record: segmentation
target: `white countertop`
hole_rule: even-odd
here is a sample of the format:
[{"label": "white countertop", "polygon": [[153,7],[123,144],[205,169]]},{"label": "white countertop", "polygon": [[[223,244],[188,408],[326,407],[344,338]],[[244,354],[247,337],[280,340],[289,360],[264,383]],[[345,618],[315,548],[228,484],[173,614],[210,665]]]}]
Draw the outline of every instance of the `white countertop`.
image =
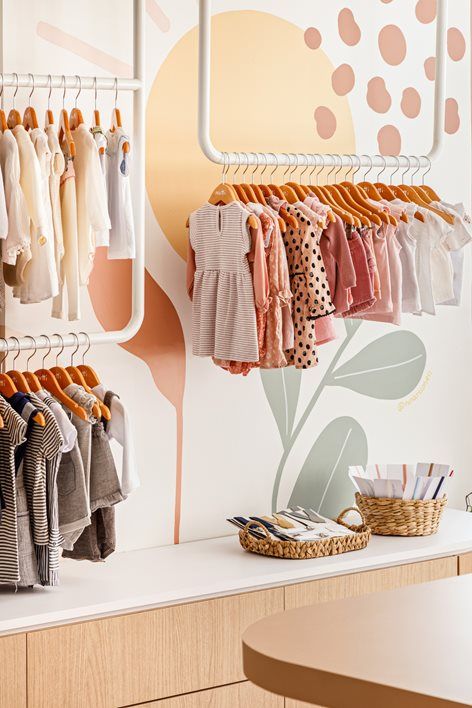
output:
[{"label": "white countertop", "polygon": [[20,589],[16,594],[10,586],[0,586],[0,635],[111,615],[261,589],[458,554],[472,551],[472,514],[447,508],[444,513],[439,532],[430,537],[400,538],[373,536],[366,549],[331,557],[309,560],[288,560],[258,556],[243,551],[236,536],[230,536],[170,546],[114,554],[103,564],[61,560],[61,586],[53,588]]}]

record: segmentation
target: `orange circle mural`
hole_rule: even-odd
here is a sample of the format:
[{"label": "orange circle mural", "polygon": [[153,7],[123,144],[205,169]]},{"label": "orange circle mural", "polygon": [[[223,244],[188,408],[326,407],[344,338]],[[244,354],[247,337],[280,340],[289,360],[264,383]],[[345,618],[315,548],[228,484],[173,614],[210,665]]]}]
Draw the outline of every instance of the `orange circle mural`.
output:
[{"label": "orange circle mural", "polygon": [[[215,146],[222,150],[355,153],[355,141],[352,117],[347,99],[336,94],[331,83],[334,67],[322,49],[314,51],[306,45],[304,29],[273,15],[254,11],[220,13],[212,18],[212,109],[211,134]],[[147,153],[146,181],[148,195],[156,219],[174,250],[185,260],[187,237],[185,223],[189,213],[204,202],[221,178],[221,167],[208,160],[199,148],[197,136],[197,97],[198,32],[196,27],[182,37],[172,50],[156,75],[148,98],[146,143]],[[330,126],[324,130],[323,114],[315,123],[314,113],[319,106],[326,108]]]}]

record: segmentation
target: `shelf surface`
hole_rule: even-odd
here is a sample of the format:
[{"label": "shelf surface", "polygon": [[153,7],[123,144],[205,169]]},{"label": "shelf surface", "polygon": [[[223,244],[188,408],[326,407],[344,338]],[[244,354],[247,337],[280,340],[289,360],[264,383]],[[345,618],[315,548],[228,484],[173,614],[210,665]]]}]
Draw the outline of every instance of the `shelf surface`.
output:
[{"label": "shelf surface", "polygon": [[438,534],[427,537],[409,538],[373,536],[366,549],[325,558],[305,560],[287,560],[260,556],[243,551],[235,535],[181,544],[113,554],[105,563],[95,564],[62,559],[60,571],[61,586],[53,588],[14,589],[10,586],[0,586],[0,635],[89,619],[268,588],[459,554],[472,551],[472,514],[446,508]]}]

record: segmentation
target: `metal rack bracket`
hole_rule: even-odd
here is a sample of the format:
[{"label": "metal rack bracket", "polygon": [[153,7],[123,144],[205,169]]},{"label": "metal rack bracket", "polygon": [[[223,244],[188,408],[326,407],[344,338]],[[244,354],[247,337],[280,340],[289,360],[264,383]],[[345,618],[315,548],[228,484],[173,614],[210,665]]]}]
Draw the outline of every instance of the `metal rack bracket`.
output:
[{"label": "metal rack bracket", "polygon": [[[198,126],[199,142],[202,150],[208,159],[216,163],[230,165],[241,164],[294,165],[315,164],[315,155],[311,153],[300,153],[296,154],[240,152],[224,153],[214,146],[210,134],[210,120],[211,104],[210,100],[211,80],[211,16],[212,0],[199,0],[199,63]],[[432,147],[427,155],[418,156],[418,167],[428,167],[441,150],[444,136],[443,128],[446,78],[447,19],[448,0],[437,0],[436,37],[436,74],[434,94],[434,118]],[[337,156],[336,163],[333,155],[323,155],[323,164],[327,166],[342,165],[349,168],[351,164],[348,156]],[[361,166],[384,166],[383,157],[374,155],[371,162],[370,156],[359,157]],[[386,167],[407,166],[407,157],[385,156]]]}]

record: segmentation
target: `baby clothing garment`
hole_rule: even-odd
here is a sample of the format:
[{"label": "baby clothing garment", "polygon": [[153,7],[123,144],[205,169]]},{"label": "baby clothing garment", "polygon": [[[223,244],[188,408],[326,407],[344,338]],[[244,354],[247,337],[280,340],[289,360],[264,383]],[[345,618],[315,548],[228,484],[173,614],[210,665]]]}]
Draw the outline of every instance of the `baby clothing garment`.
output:
[{"label": "baby clothing garment", "polygon": [[[77,210],[76,183],[74,166],[72,158],[64,152],[65,168],[60,180],[59,192],[64,245],[64,251],[59,276],[59,293],[53,301],[51,315],[56,318],[62,318],[64,307],[64,290],[67,289],[68,311],[68,317],[69,321],[80,319],[79,269],[78,231]],[[65,143],[63,149],[67,148]]]},{"label": "baby clothing garment", "polygon": [[108,258],[113,259],[135,259],[135,238],[133,213],[129,172],[130,172],[130,152],[123,152],[123,146],[126,142],[130,146],[130,139],[123,129],[118,127],[113,131],[108,131],[106,135],[107,143],[106,153],[107,159],[107,166],[106,173],[108,196],[108,208],[111,224],[109,239]]},{"label": "baby clothing garment", "polygon": [[92,408],[96,397],[85,392],[83,388],[76,384],[71,384],[63,389],[73,400],[86,410],[89,420],[83,420],[72,413],[71,420],[77,430],[77,443],[71,451],[62,455],[58,476],[59,513],[60,531],[63,538],[62,544],[64,549],[71,550],[86,526],[90,525],[90,480],[92,445],[92,426],[96,421],[92,414]]},{"label": "baby clothing garment", "polygon": [[356,284],[350,290],[351,299],[352,299],[349,309],[341,314],[342,317],[352,317],[361,316],[365,310],[369,310],[376,301],[373,292],[372,266],[370,269],[366,250],[361,237],[355,229],[347,224],[346,231],[350,252],[356,275]]},{"label": "baby clothing garment", "polygon": [[453,285],[454,297],[439,304],[454,305],[460,305],[461,299],[462,282],[463,274],[464,246],[469,243],[472,239],[470,228],[471,219],[465,212],[464,204],[460,203],[454,205],[442,201],[432,204],[454,216],[454,223],[452,226],[452,231],[447,240],[450,251],[450,256],[453,269]]},{"label": "baby clothing garment", "polygon": [[392,307],[392,312],[379,312],[371,315],[370,310],[363,314],[363,319],[400,325],[401,323],[402,299],[402,265],[400,257],[402,248],[396,236],[396,230],[393,230],[387,238],[387,247],[389,266]]},{"label": "baby clothing garment", "polygon": [[55,252],[54,235],[51,208],[50,193],[51,153],[49,149],[47,136],[39,127],[30,131],[30,138],[36,152],[40,175],[40,192],[37,196],[41,199],[42,205],[41,211],[42,219],[35,233],[32,233],[31,244],[32,257],[27,270],[25,281],[20,290],[21,303],[39,302],[55,297],[59,290]]},{"label": "baby clothing garment", "polygon": [[130,418],[126,408],[119,397],[100,383],[92,389],[94,394],[107,405],[111,413],[111,420],[106,422],[105,430],[109,440],[113,440],[122,447],[121,476],[120,485],[122,494],[125,498],[132,492],[140,486],[140,482],[131,424]]},{"label": "baby clothing garment", "polygon": [[[115,543],[106,543],[108,551],[98,550],[105,543],[110,530],[108,524],[110,517],[99,513],[123,500],[108,437],[101,422],[97,422],[92,427],[92,450],[90,479],[91,523],[83,531],[81,535],[76,541],[73,549],[64,551],[64,557],[79,559],[101,560],[112,552],[109,547]],[[99,538],[102,534],[102,528],[106,529],[103,538]],[[112,536],[114,540],[114,525],[113,523]]]},{"label": "baby clothing garment", "polygon": [[267,315],[266,338],[266,350],[260,362],[261,368],[278,368],[286,366],[287,362],[285,350],[294,348],[294,336],[293,321],[291,315],[291,306],[292,294],[290,288],[290,279],[284,244],[279,224],[275,215],[273,221],[274,226],[268,259],[269,286],[270,290],[269,305]]},{"label": "baby clothing garment", "polygon": [[[54,416],[46,402],[42,401],[32,392],[28,397],[36,409],[43,413],[46,423],[44,430],[45,444],[49,452],[45,466],[46,476],[45,480],[47,497],[47,518],[49,530],[47,544],[35,547],[39,577],[41,584],[54,586],[58,584],[59,576],[59,543],[60,539],[58,515],[57,476],[61,455],[61,449],[63,445],[63,439]],[[51,397],[45,401],[54,400]]]},{"label": "baby clothing garment", "polygon": [[42,191],[42,180],[40,164],[33,144],[28,133],[22,125],[17,125],[11,130],[17,143],[20,165],[20,186],[25,199],[26,209],[25,213],[28,223],[28,229],[30,237],[30,247],[19,253],[16,262],[14,273],[10,278],[5,272],[5,279],[8,284],[16,285],[13,294],[18,297],[22,294],[22,287],[28,278],[28,272],[33,258],[44,257],[39,254],[40,248],[45,245],[48,231]]},{"label": "baby clothing garment", "polygon": [[323,231],[320,244],[323,260],[326,270],[333,303],[338,314],[348,311],[350,307],[350,289],[356,286],[356,274],[344,226],[340,217],[336,216],[336,222],[329,222]]},{"label": "baby clothing garment", "polygon": [[192,330],[193,352],[195,356],[213,356],[217,358],[246,362],[258,362],[259,356],[253,284],[247,256],[251,248],[251,239],[248,229],[249,212],[237,202],[231,202],[227,205],[217,206],[208,203],[190,215],[189,254],[187,266],[187,290],[193,302],[193,317]]},{"label": "baby clothing garment", "polygon": [[30,244],[31,240],[27,208],[25,198],[20,183],[20,163],[18,145],[11,130],[0,133],[0,164],[3,177],[6,207],[8,215],[8,229],[6,239],[2,240],[2,259],[4,264],[15,266],[18,255],[23,252],[27,252],[26,263],[31,257]]},{"label": "baby clothing garment", "polygon": [[59,283],[61,280],[61,264],[64,253],[64,243],[61,211],[60,190],[60,181],[65,169],[65,158],[60,146],[57,133],[54,125],[47,125],[45,131],[48,141],[49,150],[51,154],[49,181],[49,192],[54,240],[54,251],[57,277]]},{"label": "baby clothing garment", "polygon": [[27,422],[20,417],[0,396],[0,414],[4,422],[4,427],[0,429],[0,484],[4,501],[4,507],[1,512],[0,533],[0,583],[16,583],[20,580],[18,550],[18,527],[15,470],[15,449],[26,440]]},{"label": "baby clothing garment", "polygon": [[59,427],[63,440],[60,452],[69,452],[74,446],[77,439],[77,431],[71,422],[68,416],[60,404],[46,391],[41,389],[34,394],[41,401],[46,404],[53,414]]},{"label": "baby clothing garment", "polygon": [[408,223],[398,219],[398,225],[395,234],[398,241],[401,246],[400,255],[402,274],[402,311],[406,313],[413,313],[421,311],[421,301],[417,275],[416,270],[416,241],[411,235],[411,226],[416,210],[416,204],[401,203],[395,200],[389,204],[397,205],[405,212],[409,220]]},{"label": "baby clothing garment", "polygon": [[[110,228],[110,221],[108,213],[107,196],[101,168],[97,145],[91,133],[84,124],[79,124],[72,134],[76,149],[74,164],[76,187],[77,209],[77,229],[79,264],[79,276],[80,284],[87,285],[93,264],[97,242],[97,233],[102,237]],[[107,245],[107,242],[100,242],[100,245]]]},{"label": "baby clothing garment", "polygon": [[[94,126],[90,130],[97,146],[100,164],[103,176],[105,187],[107,189],[106,181],[107,165],[106,149],[107,147],[107,138],[102,128],[98,126]],[[109,230],[107,228],[102,232],[96,232],[96,246],[108,246],[109,242]]]},{"label": "baby clothing garment", "polygon": [[321,255],[320,242],[322,228],[308,216],[305,210],[307,207],[300,202],[296,202],[285,207],[288,214],[294,216],[298,223],[298,229],[288,228],[284,236],[284,240],[291,281],[291,290],[293,294],[292,306],[294,327],[294,348],[286,352],[288,364],[294,364],[296,368],[310,368],[316,366],[318,362],[315,333],[315,319],[334,312],[327,278]]}]

